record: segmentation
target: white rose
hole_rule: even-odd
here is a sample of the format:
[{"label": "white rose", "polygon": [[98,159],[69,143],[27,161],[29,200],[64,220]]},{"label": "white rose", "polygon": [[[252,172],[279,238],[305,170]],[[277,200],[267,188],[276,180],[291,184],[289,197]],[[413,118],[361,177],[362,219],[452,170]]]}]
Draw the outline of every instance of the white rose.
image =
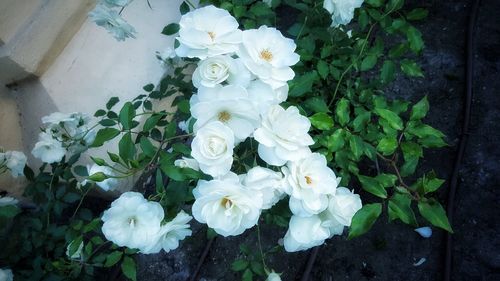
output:
[{"label": "white rose", "polygon": [[322,221],[316,214],[315,216],[305,217],[292,216],[289,223],[289,228],[284,238],[284,247],[287,252],[294,252],[299,251],[306,250],[313,247],[318,246],[324,243],[325,239],[329,238],[330,234],[329,230],[322,225]]},{"label": "white rose", "polygon": [[215,121],[219,121],[223,123],[231,129],[237,142],[241,142],[253,133],[259,122],[260,117],[252,102],[249,98],[248,93],[244,87],[232,85],[224,86],[218,85],[212,88],[203,87],[199,89],[198,93],[195,98],[198,102],[193,102],[191,109],[192,116],[197,120],[193,127],[195,132],[210,122]]},{"label": "white rose", "polygon": [[270,107],[274,105],[277,105],[286,100],[287,96],[287,87],[282,88],[274,90],[270,85],[265,83],[260,80],[253,80],[247,88],[248,95],[253,104],[260,114],[266,114]]},{"label": "white rose", "polygon": [[151,247],[151,243],[155,243],[161,228],[161,223],[164,217],[164,211],[160,204],[156,202],[149,202],[144,198],[142,194],[135,192],[126,192],[113,202],[110,208],[104,212],[102,219],[104,223],[102,229],[102,231],[107,240],[111,241],[119,246],[138,249],[143,249]]},{"label": "white rose", "polygon": [[0,269],[0,281],[13,281],[13,275],[12,270],[8,269]]},{"label": "white rose", "polygon": [[293,79],[295,74],[290,66],[296,64],[300,58],[298,54],[294,53],[296,46],[293,40],[284,37],[281,32],[274,28],[270,28],[262,25],[259,29],[247,30],[243,32],[242,39],[242,43],[238,51],[238,55],[250,71],[266,83],[270,84],[273,88],[277,88],[286,84],[287,81]]},{"label": "white rose", "polygon": [[64,156],[65,156],[66,152],[65,148],[63,147],[61,142],[55,139],[47,133],[42,132],[39,136],[39,141],[35,145],[32,151],[33,156],[41,160],[46,163],[53,163],[61,161]]},{"label": "white rose", "polygon": [[270,273],[269,274],[266,280],[267,281],[281,281],[280,274],[277,273],[273,271]]},{"label": "white rose", "polygon": [[346,25],[351,21],[354,16],[354,10],[360,7],[365,0],[324,0],[323,6],[331,15],[332,21],[331,26],[336,27],[340,25]]},{"label": "white rose", "polygon": [[156,243],[152,243],[148,248],[141,250],[141,253],[146,254],[158,253],[162,249],[168,253],[169,252],[179,247],[179,242],[192,234],[189,224],[188,224],[192,217],[187,214],[183,211],[180,211],[173,220],[163,225],[158,235]]},{"label": "white rose", "polygon": [[199,171],[199,166],[198,162],[194,159],[192,158],[188,158],[183,156],[181,159],[178,159],[174,161],[174,165],[181,168],[190,168],[194,170]]},{"label": "white rose", "polygon": [[350,226],[351,224],[352,218],[357,211],[362,208],[362,203],[359,195],[352,192],[348,189],[344,187],[338,187],[334,196],[332,196],[329,203],[328,210],[337,221],[341,224],[345,226]]},{"label": "white rose", "polygon": [[275,105],[270,107],[266,115],[262,117],[261,127],[254,132],[254,138],[259,142],[258,153],[261,159],[270,165],[281,166],[285,164],[287,160],[297,160],[309,154],[310,150],[308,146],[314,143],[313,139],[308,134],[311,124],[308,118],[301,115],[296,107],[290,106],[285,111],[280,105]]},{"label": "white rose", "polygon": [[251,169],[245,174],[241,176],[241,183],[248,188],[259,192],[262,194],[263,204],[262,209],[268,209],[270,208],[285,196],[285,194],[282,189],[283,189],[283,176],[280,172],[275,172],[269,169],[257,166]]},{"label": "white rose", "polygon": [[[105,174],[105,175],[109,177],[100,182],[98,182],[94,183],[105,191],[109,191],[117,189],[117,188],[119,184],[119,179],[114,177],[115,175],[116,177],[116,172],[111,168],[107,166],[100,166],[96,164],[94,164],[90,167],[91,168],[87,167],[89,176],[101,172]],[[85,181],[81,184],[85,185],[87,181]]]},{"label": "white rose", "polygon": [[18,200],[12,197],[6,196],[4,197],[0,197],[0,207],[2,207],[12,205],[16,205],[18,202]]},{"label": "white rose", "polygon": [[286,191],[290,196],[290,208],[293,213],[298,216],[310,216],[324,211],[328,206],[328,195],[334,195],[341,178],[337,178],[334,172],[327,166],[327,162],[325,157],[318,153],[313,153],[297,161],[288,162],[286,167],[283,167],[282,170],[286,178]]},{"label": "white rose", "polygon": [[235,18],[230,15],[228,11],[210,5],[205,7],[194,10],[182,16],[179,24],[180,26],[179,35],[176,39],[179,41],[180,45],[176,50],[178,57],[187,57],[192,58],[196,57],[202,59],[219,55],[233,53],[238,49],[238,46],[241,42],[241,32],[238,28],[238,23]]},{"label": "white rose", "polygon": [[214,121],[199,129],[191,144],[192,151],[191,154],[193,157],[199,164],[200,169],[205,173],[215,177],[224,175],[229,172],[229,171],[233,162],[234,134],[230,129],[222,123],[217,121]]},{"label": "white rose", "polygon": [[13,177],[23,176],[24,172],[24,167],[26,166],[27,158],[24,153],[17,151],[7,151],[4,156],[5,158],[5,164],[9,170],[10,170]]},{"label": "white rose", "polygon": [[198,65],[193,74],[192,81],[194,86],[198,88],[202,86],[207,87],[213,87],[224,82],[231,84],[239,85],[245,88],[249,83],[251,78],[251,74],[239,60],[231,58],[229,55],[222,55],[208,58],[199,62]]},{"label": "white rose", "polygon": [[232,172],[220,179],[216,179],[209,181],[199,180],[197,186],[193,191],[195,201],[192,207],[192,212],[195,219],[201,223],[205,223],[219,234],[226,237],[242,234],[246,229],[253,227],[257,222],[261,212],[262,204],[261,194],[248,189],[240,184],[238,176]]}]

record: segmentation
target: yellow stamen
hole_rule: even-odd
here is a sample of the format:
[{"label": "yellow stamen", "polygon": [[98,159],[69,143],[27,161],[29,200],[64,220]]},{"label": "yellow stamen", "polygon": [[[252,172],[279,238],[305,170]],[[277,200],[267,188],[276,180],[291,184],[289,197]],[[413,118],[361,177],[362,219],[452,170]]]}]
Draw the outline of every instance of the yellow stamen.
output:
[{"label": "yellow stamen", "polygon": [[307,176],[305,176],[306,183],[309,185],[312,184],[312,181],[311,177]]},{"label": "yellow stamen", "polygon": [[260,52],[260,58],[268,62],[270,62],[273,58],[273,54],[267,49],[265,49]]},{"label": "yellow stamen", "polygon": [[221,200],[221,205],[227,209],[231,208],[232,206],[232,201],[229,199],[225,197]]},{"label": "yellow stamen", "polygon": [[212,41],[213,41],[216,35],[214,32],[207,32]]},{"label": "yellow stamen", "polygon": [[223,111],[218,113],[218,120],[222,122],[226,122],[230,120],[231,119],[231,115],[230,113],[226,111]]}]

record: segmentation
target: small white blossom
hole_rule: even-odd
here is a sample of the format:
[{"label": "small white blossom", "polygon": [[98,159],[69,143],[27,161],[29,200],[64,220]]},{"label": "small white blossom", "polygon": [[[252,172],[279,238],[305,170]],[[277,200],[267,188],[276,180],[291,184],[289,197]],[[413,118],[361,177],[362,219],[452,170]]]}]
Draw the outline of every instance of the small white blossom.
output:
[{"label": "small white blossom", "polygon": [[174,165],[181,168],[190,168],[194,170],[199,171],[200,170],[198,162],[194,159],[192,158],[188,158],[183,156],[181,159],[178,159],[174,161]]},{"label": "small white blossom", "polygon": [[266,280],[267,281],[281,281],[280,274],[277,273],[273,271],[270,273],[269,274]]},{"label": "small white blossom", "polygon": [[251,79],[251,75],[250,73],[239,59],[234,59],[227,55],[219,55],[202,60],[198,63],[198,67],[194,71],[192,79],[193,85],[198,88],[202,86],[207,87],[213,87],[224,82],[235,85],[239,85],[243,87],[247,87]]},{"label": "small white blossom", "polygon": [[323,244],[325,240],[329,238],[330,234],[329,230],[322,225],[322,220],[316,215],[308,217],[299,217],[294,215],[290,220],[289,224],[289,228],[284,238],[284,247],[287,252],[293,252],[305,250]]},{"label": "small white blossom", "polygon": [[262,193],[263,204],[262,209],[268,209],[270,208],[286,195],[283,190],[283,176],[280,172],[275,172],[269,169],[257,166],[248,171],[247,174],[241,175],[240,176],[241,183],[248,188],[256,191]]},{"label": "small white blossom", "polygon": [[195,201],[192,207],[192,212],[195,219],[201,223],[205,223],[219,234],[226,237],[238,235],[242,233],[247,229],[253,227],[257,222],[261,212],[262,204],[261,194],[247,188],[240,183],[237,175],[231,172],[221,178],[209,181],[199,180],[197,186],[193,191]]},{"label": "small white blossom", "polygon": [[338,187],[336,190],[335,195],[330,198],[328,209],[329,211],[336,220],[341,224],[345,226],[350,226],[351,224],[352,218],[358,210],[362,208],[362,203],[359,195],[352,192],[348,189],[344,187]]},{"label": "small white blossom", "polygon": [[180,211],[175,218],[171,221],[163,225],[158,235],[156,243],[152,243],[151,247],[141,250],[141,253],[147,254],[158,253],[162,249],[167,253],[179,247],[179,242],[192,234],[189,223],[192,217],[187,214],[183,211]]},{"label": "small white blossom", "polygon": [[13,275],[12,270],[8,269],[0,269],[0,281],[13,281],[14,276]]},{"label": "small white blossom", "polygon": [[135,192],[126,192],[113,202],[110,208],[105,211],[102,217],[103,222],[102,231],[107,240],[111,241],[117,245],[123,247],[133,248],[141,250],[151,247],[151,243],[155,243],[161,228],[161,223],[164,217],[164,211],[160,204],[156,202],[150,202],[145,199],[142,194]]},{"label": "small white blossom", "polygon": [[58,162],[62,160],[66,153],[66,149],[63,147],[61,142],[55,139],[47,133],[43,132],[39,134],[39,141],[35,145],[32,151],[33,156],[41,160],[46,163],[53,163]]},{"label": "small white blossom", "polygon": [[24,167],[26,166],[27,158],[24,153],[17,151],[8,151],[4,153],[0,153],[0,166],[4,160],[5,162],[5,166],[11,171],[11,175],[16,178],[23,175],[24,173]]},{"label": "small white blossom", "polygon": [[260,158],[270,165],[281,166],[290,160],[297,160],[306,156],[310,153],[309,145],[313,145],[314,141],[308,133],[311,124],[308,118],[301,115],[296,107],[290,106],[285,111],[280,105],[275,105],[270,107],[266,115],[263,116],[261,126],[254,133],[254,138],[259,142],[258,153]]},{"label": "small white blossom", "polygon": [[202,59],[219,55],[234,53],[238,48],[239,43],[241,43],[241,32],[238,28],[238,23],[235,18],[230,15],[228,11],[210,5],[187,13],[181,17],[179,35],[176,39],[180,42],[180,46],[176,50],[177,55],[180,57],[198,58]]},{"label": "small white blossom", "polygon": [[264,82],[275,88],[285,85],[287,81],[293,79],[295,75],[294,71],[289,67],[296,64],[300,59],[299,55],[295,53],[296,46],[293,40],[285,37],[276,29],[265,26],[261,26],[259,29],[245,30],[242,37],[242,43],[238,51],[239,56],[250,71]]},{"label": "small white blossom", "polygon": [[215,177],[224,175],[229,172],[233,161],[234,135],[230,128],[229,128],[222,123],[217,121],[209,123],[198,131],[191,144],[192,151],[191,154],[193,157],[199,164],[200,169],[205,173]]},{"label": "small white blossom", "polygon": [[99,4],[89,13],[89,17],[99,26],[104,27],[108,32],[112,34],[115,39],[119,41],[123,41],[127,38],[135,38],[135,29],[122,18],[116,11],[109,8],[105,5]]},{"label": "small white blossom", "polygon": [[331,26],[336,27],[340,25],[345,25],[349,23],[353,19],[354,15],[354,10],[360,7],[365,0],[324,0],[323,6],[331,15],[332,21]]},{"label": "small white blossom", "polygon": [[[105,191],[110,191],[115,190],[118,188],[119,182],[120,182],[118,178],[115,178],[116,174],[116,172],[111,168],[107,166],[100,166],[94,163],[91,167],[87,167],[89,176],[100,172],[106,175],[108,177],[102,181],[98,182],[95,182],[95,184]],[[81,185],[85,185],[88,181],[84,181]]]},{"label": "small white blossom", "polygon": [[2,197],[0,197],[0,207],[8,206],[12,205],[16,205],[18,202],[18,200],[12,197],[6,196]]}]

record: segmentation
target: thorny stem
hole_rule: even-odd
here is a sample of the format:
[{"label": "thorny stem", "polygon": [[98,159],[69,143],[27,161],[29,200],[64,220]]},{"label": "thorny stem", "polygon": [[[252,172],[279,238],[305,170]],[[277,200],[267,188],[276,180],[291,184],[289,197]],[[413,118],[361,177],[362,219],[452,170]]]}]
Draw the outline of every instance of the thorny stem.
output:
[{"label": "thorny stem", "polygon": [[381,154],[377,152],[376,151],[377,156],[389,164],[394,171],[398,179],[399,184],[407,190],[412,195],[413,199],[418,200],[420,199],[420,197],[418,193],[417,193],[413,190],[404,182],[403,178],[400,173],[399,169],[397,165],[397,160],[393,159],[389,159],[385,157]]}]

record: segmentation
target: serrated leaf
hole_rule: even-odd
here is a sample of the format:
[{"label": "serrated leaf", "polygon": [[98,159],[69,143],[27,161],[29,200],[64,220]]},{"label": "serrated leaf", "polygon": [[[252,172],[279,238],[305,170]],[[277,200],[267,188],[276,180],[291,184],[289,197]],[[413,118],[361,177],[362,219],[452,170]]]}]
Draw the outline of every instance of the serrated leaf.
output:
[{"label": "serrated leaf", "polygon": [[351,135],[351,136],[349,139],[349,146],[353,155],[356,158],[354,159],[358,159],[362,156],[364,149],[364,143],[360,136],[355,135]]},{"label": "serrated leaf", "polygon": [[420,20],[426,18],[428,14],[428,12],[426,9],[420,8],[416,8],[409,12],[406,16],[407,20]]},{"label": "serrated leaf", "polygon": [[410,48],[414,53],[418,53],[423,49],[424,45],[424,44],[421,33],[419,30],[412,26],[410,26],[407,31],[406,33]]},{"label": "serrated leaf", "polygon": [[410,120],[419,120],[426,116],[429,110],[429,103],[427,99],[427,96],[424,96],[421,100],[414,105],[413,106],[411,112]]},{"label": "serrated leaf", "polygon": [[394,62],[390,60],[386,60],[383,64],[381,69],[380,76],[380,81],[384,84],[386,84],[394,80],[395,76],[395,66]]},{"label": "serrated leaf", "polygon": [[420,67],[421,66],[418,66],[416,62],[405,59],[400,61],[400,65],[402,72],[411,77],[419,77],[423,78],[425,76],[424,75]]},{"label": "serrated leaf", "polygon": [[318,79],[318,75],[316,71],[313,71],[297,77],[292,80],[290,88],[289,96],[292,97],[299,97],[304,95],[309,92],[311,92],[312,86],[317,79]]},{"label": "serrated leaf", "polygon": [[115,251],[113,252],[112,252],[106,256],[106,260],[104,264],[104,267],[110,267],[114,265],[121,260],[122,256],[123,256],[123,252],[119,251]]},{"label": "serrated leaf", "polygon": [[403,123],[401,118],[395,113],[387,109],[377,108],[375,108],[375,113],[381,117],[388,122],[391,127],[397,130],[402,130],[403,128]]},{"label": "serrated leaf", "polygon": [[308,109],[314,112],[329,112],[329,109],[326,103],[323,98],[317,97],[313,97],[308,99],[304,102],[304,106]]},{"label": "serrated leaf", "polygon": [[321,130],[328,130],[332,128],[333,126],[333,119],[327,113],[321,112],[313,115],[309,117],[309,121],[310,120],[312,125],[318,129]]},{"label": "serrated leaf", "polygon": [[161,33],[168,36],[172,35],[178,32],[180,28],[179,24],[175,23],[171,23],[164,27]]},{"label": "serrated leaf", "polygon": [[121,123],[124,129],[128,130],[132,128],[132,124],[133,118],[134,118],[136,113],[133,104],[130,102],[126,102],[120,111],[119,116],[120,123]]},{"label": "serrated leaf", "polygon": [[387,198],[387,192],[377,179],[371,177],[360,175],[358,175],[358,178],[361,183],[364,190],[378,197],[383,198]]},{"label": "serrated leaf", "polygon": [[104,143],[105,142],[110,140],[117,136],[120,132],[118,129],[112,128],[103,128],[98,131],[94,140],[94,141],[90,147],[98,147],[103,145]]},{"label": "serrated leaf", "polygon": [[106,108],[109,110],[120,101],[118,97],[111,97],[107,103],[106,104]]},{"label": "serrated leaf", "polygon": [[119,142],[119,154],[121,158],[125,161],[127,161],[132,160],[135,155],[135,151],[136,153],[134,142],[133,144],[131,133],[126,133]]},{"label": "serrated leaf", "polygon": [[447,217],[446,213],[444,209],[439,202],[433,199],[430,199],[426,201],[420,201],[418,204],[418,208],[420,213],[424,218],[435,226],[443,229],[453,234],[453,231]]},{"label": "serrated leaf", "polygon": [[372,204],[367,204],[363,206],[360,210],[358,210],[352,219],[351,225],[349,231],[348,240],[359,236],[367,232],[373,225],[382,212],[382,205],[379,203],[374,203]]},{"label": "serrated leaf", "polygon": [[121,268],[123,273],[127,278],[131,280],[136,281],[136,266],[135,262],[131,257],[125,256],[121,265]]},{"label": "serrated leaf", "polygon": [[388,213],[390,221],[397,219],[399,219],[403,222],[410,225],[416,226],[417,222],[413,211],[411,208],[411,199],[408,194],[393,193],[395,194],[390,198],[388,205]]},{"label": "serrated leaf", "polygon": [[236,260],[232,263],[231,268],[233,271],[237,271],[236,272],[245,270],[249,265],[249,262],[247,260],[239,259],[237,260]]},{"label": "serrated leaf", "polygon": [[337,129],[333,134],[327,137],[327,148],[328,148],[330,152],[335,152],[342,148],[345,144],[345,138],[342,136],[344,136],[343,129]]},{"label": "serrated leaf", "polygon": [[317,65],[317,69],[320,76],[324,79],[328,76],[329,72],[329,65],[324,60],[320,60]]},{"label": "serrated leaf", "polygon": [[377,146],[377,150],[383,154],[384,155],[389,155],[393,154],[396,149],[398,145],[398,143],[396,137],[385,137],[380,140]]},{"label": "serrated leaf", "polygon": [[371,69],[376,65],[377,61],[377,56],[373,55],[368,55],[362,60],[360,68],[361,71],[366,71]]},{"label": "serrated leaf", "polygon": [[338,122],[343,126],[347,124],[349,122],[350,118],[350,104],[348,100],[344,98],[341,98],[337,104],[337,106],[335,112]]},{"label": "serrated leaf", "polygon": [[146,136],[142,136],[140,140],[140,146],[145,155],[146,155],[149,157],[153,157],[156,153],[157,149]]}]

